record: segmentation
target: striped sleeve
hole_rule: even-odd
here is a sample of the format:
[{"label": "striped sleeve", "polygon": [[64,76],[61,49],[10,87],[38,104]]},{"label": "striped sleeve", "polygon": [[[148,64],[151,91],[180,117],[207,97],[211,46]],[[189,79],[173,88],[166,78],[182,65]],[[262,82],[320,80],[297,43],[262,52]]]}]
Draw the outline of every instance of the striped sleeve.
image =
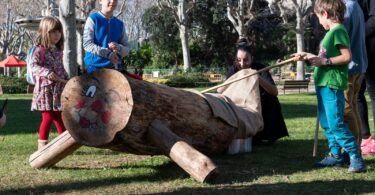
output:
[{"label": "striped sleeve", "polygon": [[125,24],[124,27],[122,31],[122,34],[120,42],[120,54],[122,57],[126,57],[124,56],[128,55],[129,51],[129,47],[128,38],[126,31]]},{"label": "striped sleeve", "polygon": [[83,46],[85,51],[88,52],[107,58],[111,52],[108,48],[104,48],[99,46],[94,43],[94,37],[95,35],[94,30],[95,24],[91,17],[88,17],[84,27],[83,38]]}]

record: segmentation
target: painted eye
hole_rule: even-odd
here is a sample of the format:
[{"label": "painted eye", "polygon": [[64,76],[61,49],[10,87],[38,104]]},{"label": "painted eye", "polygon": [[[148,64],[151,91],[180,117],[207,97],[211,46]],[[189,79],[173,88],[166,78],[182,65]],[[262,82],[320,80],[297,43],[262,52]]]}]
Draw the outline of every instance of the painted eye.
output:
[{"label": "painted eye", "polygon": [[89,86],[85,87],[82,93],[82,95],[87,97],[91,97],[91,98],[95,96],[97,89],[98,88],[94,85]]}]

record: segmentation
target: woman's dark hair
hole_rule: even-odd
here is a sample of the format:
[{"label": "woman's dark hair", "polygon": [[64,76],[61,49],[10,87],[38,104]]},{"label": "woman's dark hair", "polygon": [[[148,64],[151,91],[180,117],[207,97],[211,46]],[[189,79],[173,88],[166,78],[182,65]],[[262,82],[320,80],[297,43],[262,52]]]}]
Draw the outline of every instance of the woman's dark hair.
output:
[{"label": "woman's dark hair", "polygon": [[[251,61],[253,61],[252,48],[250,44],[249,43],[246,38],[243,38],[239,39],[236,45],[237,51],[242,51],[246,52],[249,58],[251,58]],[[234,61],[234,71],[237,71],[241,69],[236,57]]]},{"label": "woman's dark hair", "polygon": [[240,39],[239,39],[236,45],[237,49],[238,50],[242,50],[247,52],[252,55],[252,49],[247,39],[246,38],[242,38]]}]

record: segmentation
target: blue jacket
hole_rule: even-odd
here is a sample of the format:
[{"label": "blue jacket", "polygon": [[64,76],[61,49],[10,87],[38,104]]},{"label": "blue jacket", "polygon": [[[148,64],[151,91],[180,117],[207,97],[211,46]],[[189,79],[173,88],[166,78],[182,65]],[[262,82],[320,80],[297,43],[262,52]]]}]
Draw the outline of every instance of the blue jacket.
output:
[{"label": "blue jacket", "polygon": [[127,37],[124,24],[123,22],[115,17],[107,18],[99,12],[93,12],[89,17],[86,22],[84,31],[83,40],[83,45],[86,52],[85,56],[84,61],[87,67],[88,73],[96,70],[97,69],[107,67],[113,67],[109,58],[112,51],[109,48],[108,44],[111,42],[115,42],[120,44],[120,49],[119,53],[120,57],[124,57],[128,52],[128,48]]},{"label": "blue jacket", "polygon": [[350,48],[352,53],[352,61],[349,65],[349,75],[365,73],[368,65],[368,61],[367,57],[365,37],[365,22],[364,15],[361,8],[356,0],[344,0],[346,7],[346,11],[344,17],[344,23],[343,23],[347,30],[350,38],[351,44]]}]

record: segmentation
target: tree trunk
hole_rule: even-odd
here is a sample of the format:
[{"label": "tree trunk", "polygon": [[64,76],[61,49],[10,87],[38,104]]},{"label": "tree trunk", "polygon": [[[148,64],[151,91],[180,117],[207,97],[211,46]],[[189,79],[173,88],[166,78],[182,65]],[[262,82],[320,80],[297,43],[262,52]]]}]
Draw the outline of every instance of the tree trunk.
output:
[{"label": "tree trunk", "polygon": [[[298,10],[296,16],[297,16],[296,33],[297,48],[297,52],[301,52],[305,51],[305,47],[304,32],[305,32],[304,25],[305,27],[304,22],[301,14],[298,13]],[[297,76],[296,80],[304,80],[305,75],[304,62],[302,61],[298,61],[297,64]]]},{"label": "tree trunk", "polygon": [[179,27],[180,31],[180,36],[182,48],[183,54],[183,59],[184,63],[183,67],[184,71],[185,71],[192,67],[191,66],[190,53],[188,43],[188,35],[187,31],[186,26],[182,25]]},{"label": "tree trunk", "polygon": [[155,119],[159,120],[175,134],[185,140],[195,148],[206,154],[216,154],[225,152],[236,132],[236,128],[229,125],[218,118],[214,118],[209,106],[201,95],[194,93],[125,77],[116,71],[110,70],[101,70],[91,75],[84,75],[72,78],[67,84],[62,95],[63,115],[64,124],[74,139],[83,145],[104,148],[136,154],[147,155],[155,155],[164,154],[162,150],[157,146],[151,143],[147,136],[150,125]]},{"label": "tree trunk", "polygon": [[179,30],[182,48],[183,54],[184,67],[183,65],[184,72],[185,71],[190,68],[191,68],[191,64],[189,46],[189,42],[187,23],[186,9],[186,5],[185,0],[180,0],[179,3],[178,8],[179,26]]},{"label": "tree trunk", "polygon": [[77,66],[79,66],[81,69],[81,73],[85,72],[85,69],[83,60],[84,56],[84,52],[82,42],[82,36],[80,32],[78,30],[76,33],[78,39],[77,40],[77,46],[76,44],[77,48],[76,47],[77,54],[77,58],[76,62]]},{"label": "tree trunk", "polygon": [[78,75],[77,74],[77,60],[76,62],[77,56],[77,50],[76,52],[77,47],[76,28],[75,5],[75,0],[61,0],[60,3],[60,19],[62,23],[64,30],[64,35],[65,39],[64,44],[64,52],[63,59],[64,67],[70,77]]}]

